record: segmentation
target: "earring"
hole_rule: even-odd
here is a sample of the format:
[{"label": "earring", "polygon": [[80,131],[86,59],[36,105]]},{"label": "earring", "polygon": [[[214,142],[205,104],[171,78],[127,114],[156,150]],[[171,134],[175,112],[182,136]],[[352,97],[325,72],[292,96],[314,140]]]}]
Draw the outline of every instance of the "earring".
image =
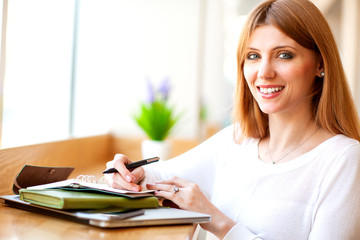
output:
[{"label": "earring", "polygon": [[324,74],[326,73],[322,72],[320,73],[321,77],[324,77],[326,75]]}]

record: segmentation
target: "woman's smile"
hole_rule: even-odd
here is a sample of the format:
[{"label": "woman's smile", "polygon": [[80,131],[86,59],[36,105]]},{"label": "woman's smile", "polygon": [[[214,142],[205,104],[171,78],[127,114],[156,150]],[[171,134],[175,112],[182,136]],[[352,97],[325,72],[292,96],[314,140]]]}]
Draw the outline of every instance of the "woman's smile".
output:
[{"label": "woman's smile", "polygon": [[281,94],[281,91],[284,90],[285,87],[284,86],[274,85],[262,85],[257,87],[258,91],[261,95],[264,98],[268,98],[266,99],[273,98],[274,98]]}]

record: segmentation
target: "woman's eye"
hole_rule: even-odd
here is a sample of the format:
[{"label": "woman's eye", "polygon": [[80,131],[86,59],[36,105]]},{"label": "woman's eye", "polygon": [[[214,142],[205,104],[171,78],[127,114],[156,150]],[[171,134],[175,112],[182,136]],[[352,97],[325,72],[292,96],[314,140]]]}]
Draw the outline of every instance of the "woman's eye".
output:
[{"label": "woman's eye", "polygon": [[284,52],[286,53],[280,53],[279,56],[281,59],[292,59],[293,58],[293,54],[289,53]]},{"label": "woman's eye", "polygon": [[247,59],[252,60],[259,59],[260,58],[258,54],[251,53],[253,54],[248,54],[247,57]]}]

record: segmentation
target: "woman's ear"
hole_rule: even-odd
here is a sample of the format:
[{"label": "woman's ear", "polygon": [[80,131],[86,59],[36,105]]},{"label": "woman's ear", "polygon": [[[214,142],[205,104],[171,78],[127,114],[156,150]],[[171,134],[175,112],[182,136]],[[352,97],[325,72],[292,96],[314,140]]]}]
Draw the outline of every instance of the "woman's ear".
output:
[{"label": "woman's ear", "polygon": [[320,58],[318,64],[317,71],[316,75],[321,78],[325,76],[325,73],[323,61],[321,57],[318,58]]},{"label": "woman's ear", "polygon": [[316,75],[317,76],[321,78],[323,78],[325,75],[325,73],[323,69],[322,69],[318,70],[318,71]]}]

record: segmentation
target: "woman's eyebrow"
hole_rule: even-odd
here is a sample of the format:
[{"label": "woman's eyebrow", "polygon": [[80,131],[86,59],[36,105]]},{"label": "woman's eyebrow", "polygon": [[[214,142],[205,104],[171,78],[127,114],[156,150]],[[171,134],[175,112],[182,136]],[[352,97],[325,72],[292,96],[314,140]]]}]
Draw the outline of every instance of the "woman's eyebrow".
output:
[{"label": "woman's eyebrow", "polygon": [[253,47],[249,47],[246,49],[252,50],[259,51],[259,49]]},{"label": "woman's eyebrow", "polygon": [[[294,47],[289,45],[279,45],[281,46],[277,46],[271,49],[272,50],[276,50],[286,48],[290,48],[294,50],[298,50]],[[260,50],[254,47],[251,47],[251,46],[247,48],[249,50],[260,51]]]},{"label": "woman's eyebrow", "polygon": [[290,48],[294,50],[296,50],[296,48],[292,46],[288,45],[279,45],[281,46],[277,46],[272,49],[274,50],[286,48]]}]

